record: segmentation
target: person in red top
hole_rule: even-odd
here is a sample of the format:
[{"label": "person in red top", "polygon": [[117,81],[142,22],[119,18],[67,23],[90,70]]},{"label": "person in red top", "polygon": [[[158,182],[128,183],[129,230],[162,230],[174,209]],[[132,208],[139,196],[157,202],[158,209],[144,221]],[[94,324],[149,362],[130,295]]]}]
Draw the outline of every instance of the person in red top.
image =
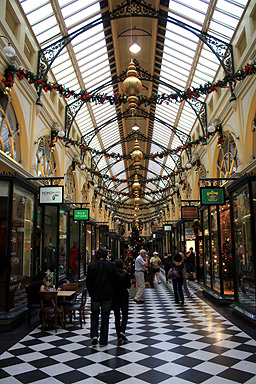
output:
[{"label": "person in red top", "polygon": [[74,240],[73,246],[70,249],[70,265],[72,277],[73,275],[74,277],[77,271],[78,263],[78,257],[79,247],[78,249],[77,244]]}]

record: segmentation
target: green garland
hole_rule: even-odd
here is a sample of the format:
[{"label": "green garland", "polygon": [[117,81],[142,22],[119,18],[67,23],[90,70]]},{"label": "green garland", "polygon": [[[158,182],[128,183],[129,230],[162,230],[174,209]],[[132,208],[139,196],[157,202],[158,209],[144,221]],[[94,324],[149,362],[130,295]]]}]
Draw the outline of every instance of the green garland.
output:
[{"label": "green garland", "polygon": [[[104,175],[100,172],[91,168],[88,167],[83,164],[85,166],[84,170],[102,179],[106,179],[112,181],[123,183],[131,183],[131,185],[134,181],[134,178],[120,179],[114,176],[109,176],[105,174]],[[147,183],[164,180],[167,180],[172,177],[180,175],[189,169],[185,168],[187,167],[182,167],[184,168],[181,168],[176,171],[174,171],[169,174],[164,176],[160,176],[153,178],[148,179],[144,179],[139,181],[141,185],[146,185]],[[200,160],[198,159],[191,162],[191,166],[195,166],[198,168],[200,165]],[[82,164],[78,162],[76,162],[76,166],[77,165],[81,168]],[[115,193],[119,194],[119,191]],[[182,184],[181,181],[180,184]]]},{"label": "green garland", "polygon": [[[182,153],[186,149],[194,148],[199,144],[203,145],[207,144],[207,140],[217,132],[220,136],[222,133],[222,128],[221,124],[218,124],[215,131],[212,133],[207,132],[205,135],[200,136],[196,139],[187,141],[184,145],[181,145],[175,148],[168,148],[164,151],[155,153],[156,154],[150,153],[143,153],[143,159],[153,159],[157,157],[162,158],[169,155],[173,154],[177,154],[178,152]],[[63,138],[59,138],[67,144],[77,147],[85,153],[88,151],[93,153],[97,155],[102,155],[108,158],[113,158],[119,161],[124,160],[131,160],[131,153],[127,154],[121,154],[113,152],[109,153],[105,150],[100,151],[83,144],[77,140],[70,139],[64,136]],[[53,142],[51,142],[51,146],[54,146],[56,144]],[[55,136],[57,139],[57,130]]]},{"label": "green garland", "polygon": [[[120,105],[127,102],[127,96],[122,95],[117,92],[113,95],[101,94],[88,94],[86,90],[83,90],[76,92],[61,84],[49,82],[31,72],[20,68],[18,69],[11,65],[9,65],[4,72],[4,78],[2,82],[6,88],[12,88],[15,74],[21,82],[24,77],[30,84],[34,84],[36,87],[41,86],[44,91],[46,92],[54,90],[64,97],[67,98],[72,97],[76,99],[80,99],[86,102],[90,102],[101,103],[108,102],[112,105]],[[193,97],[198,98],[202,95],[207,95],[219,88],[226,88],[235,87],[236,82],[244,80],[246,77],[256,73],[256,60],[252,64],[248,64],[243,68],[240,69],[232,74],[227,74],[222,80],[218,80],[214,83],[209,82],[196,88],[188,88],[187,90],[170,94],[152,95],[149,98],[142,95],[138,97],[137,106],[143,105],[160,104],[164,102],[168,102],[172,101],[181,102],[185,100],[189,100]]]}]

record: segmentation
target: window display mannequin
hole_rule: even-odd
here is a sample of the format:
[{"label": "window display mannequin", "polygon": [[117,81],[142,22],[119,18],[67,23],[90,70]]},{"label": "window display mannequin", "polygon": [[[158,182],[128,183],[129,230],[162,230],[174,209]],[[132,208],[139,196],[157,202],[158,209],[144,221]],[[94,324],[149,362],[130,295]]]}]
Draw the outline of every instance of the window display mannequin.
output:
[{"label": "window display mannequin", "polygon": [[44,268],[45,272],[48,268],[51,272],[52,270],[53,272],[56,267],[56,249],[54,245],[52,243],[52,238],[50,238],[50,240],[49,245],[44,248]]}]

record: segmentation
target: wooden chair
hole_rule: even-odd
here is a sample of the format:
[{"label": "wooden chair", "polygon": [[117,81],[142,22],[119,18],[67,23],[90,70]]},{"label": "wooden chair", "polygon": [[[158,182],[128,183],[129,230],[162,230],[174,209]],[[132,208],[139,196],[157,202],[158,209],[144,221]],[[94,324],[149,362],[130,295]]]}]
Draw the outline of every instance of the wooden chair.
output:
[{"label": "wooden chair", "polygon": [[72,322],[72,313],[76,311],[79,311],[80,325],[82,329],[82,320],[83,318],[85,324],[85,307],[87,296],[87,288],[84,288],[82,292],[81,302],[80,303],[76,302],[75,301],[72,305],[64,307],[64,328],[66,325],[66,316],[68,312],[70,318],[70,322]]},{"label": "wooden chair", "polygon": [[[63,286],[63,290],[66,291],[75,291],[76,293],[70,297],[66,298],[62,298],[64,299],[60,302],[60,305],[64,307],[73,305],[76,301],[77,297],[78,284],[76,283],[64,283]],[[74,319],[75,317],[75,312],[74,314]]]},{"label": "wooden chair", "polygon": [[28,316],[28,325],[30,325],[31,319],[31,314],[33,309],[40,309],[40,304],[32,304],[31,302],[30,289],[30,285],[26,285],[25,288],[25,289],[27,296],[27,300]]},{"label": "wooden chair", "polygon": [[44,328],[48,319],[50,318],[54,318],[55,330],[56,334],[57,332],[57,322],[58,316],[61,316],[61,325],[63,329],[63,320],[64,310],[62,307],[58,307],[57,304],[57,296],[58,292],[56,291],[41,291],[40,294],[40,301],[42,317],[42,332],[44,332]]}]

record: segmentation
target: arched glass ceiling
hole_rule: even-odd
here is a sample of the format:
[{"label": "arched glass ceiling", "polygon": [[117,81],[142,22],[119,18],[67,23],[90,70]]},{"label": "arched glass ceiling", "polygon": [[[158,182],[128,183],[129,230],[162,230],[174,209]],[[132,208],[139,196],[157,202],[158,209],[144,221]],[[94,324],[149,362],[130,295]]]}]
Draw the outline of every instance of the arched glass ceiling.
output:
[{"label": "arched glass ceiling", "polygon": [[[205,44],[200,41],[198,37],[174,24],[167,22],[164,29],[160,27],[156,52],[152,50],[155,55],[156,64],[161,62],[160,80],[173,87],[183,90],[192,86],[196,87],[214,79],[219,63],[216,57]],[[51,68],[57,81],[74,90],[86,89],[91,91],[112,79],[109,64],[109,53],[107,49],[105,33],[112,26],[104,27],[101,23],[74,39],[61,53],[54,62]],[[98,0],[19,0],[40,45],[43,48],[62,37],[68,35],[87,23],[99,18],[101,14],[100,4]],[[169,0],[168,15],[193,27],[206,32],[226,42],[230,42],[248,0]],[[173,102],[168,104],[156,105],[155,116],[189,135],[196,118],[195,114],[189,104],[184,102],[180,103]],[[108,104],[94,105],[85,104],[76,115],[76,121],[83,136],[92,131],[116,115],[116,108]],[[151,153],[159,152],[166,148],[175,148],[182,143],[177,136],[171,130],[155,119],[153,126]],[[102,129],[91,141],[90,146],[98,150],[110,147],[115,143],[120,143],[120,134],[118,124],[116,120]],[[98,164],[100,170],[114,164],[107,173],[112,176],[118,174],[120,178],[127,178],[123,160],[118,162],[113,159],[102,157]],[[147,178],[153,178],[157,174],[167,174],[160,165],[164,164],[172,169],[175,165],[174,160],[169,156],[164,159],[157,159],[158,164],[149,159]],[[165,93],[169,94],[173,91],[166,85],[159,84],[158,93]],[[146,184],[146,189],[154,190],[158,187],[164,187],[164,182]],[[111,148],[113,152],[123,154],[121,143]],[[101,92],[113,94],[113,86],[109,86]],[[124,183],[118,186],[119,191],[129,187]],[[122,0],[117,0],[115,4],[120,5]],[[201,96],[199,100],[203,101],[205,97]],[[108,187],[114,187],[113,181]],[[114,59],[118,59],[119,51]],[[112,3],[108,0],[105,5]]]},{"label": "arched glass ceiling", "polygon": [[[112,80],[110,71],[105,37],[103,24],[95,26],[88,31],[75,38],[68,46],[64,48],[51,67],[53,73],[57,82],[75,91],[85,89],[89,92],[101,85]],[[44,48],[61,37],[71,33],[83,25],[89,20],[90,22],[100,17],[100,5],[98,1],[70,0],[39,1],[29,0],[21,0],[20,2],[24,10],[41,47]],[[116,112],[115,107],[107,104],[94,105],[88,106],[86,103],[79,111],[75,119],[82,136],[103,124],[105,121],[116,116]],[[120,142],[120,135],[117,121],[106,126],[91,142],[90,146],[98,150],[106,148],[115,142]],[[113,177],[113,172],[120,172],[124,171],[124,164],[121,160],[108,174]],[[111,163],[104,156],[99,163],[99,168],[105,168]],[[113,95],[113,89],[111,85],[102,91],[106,94]],[[122,154],[122,148],[120,145],[116,152]]]},{"label": "arched glass ceiling", "polygon": [[[197,36],[186,30],[167,21],[164,43],[162,43],[162,62],[160,76],[160,81],[163,81],[171,86],[184,90],[190,87],[196,87],[207,82],[212,82],[220,63],[212,52]],[[168,16],[173,17],[199,30],[202,30],[226,42],[230,42],[246,4],[248,0],[217,0],[217,5],[214,11],[211,8],[211,1],[207,0],[170,0]],[[168,123],[189,134],[196,119],[196,115],[187,103],[183,102],[181,104],[173,103],[158,105],[156,106],[155,115],[160,118],[164,116],[169,118]],[[155,121],[154,123],[152,139],[169,148],[175,148],[180,144],[176,136],[169,131],[164,130],[162,126]],[[171,89],[161,84],[158,89],[158,93],[172,93]],[[160,161],[173,168],[173,161],[169,158]],[[156,150],[155,146],[152,142],[151,149],[151,153]],[[203,101],[204,97],[200,96],[199,100]],[[196,51],[199,56],[194,56]],[[147,177],[149,177],[149,171]]]}]

